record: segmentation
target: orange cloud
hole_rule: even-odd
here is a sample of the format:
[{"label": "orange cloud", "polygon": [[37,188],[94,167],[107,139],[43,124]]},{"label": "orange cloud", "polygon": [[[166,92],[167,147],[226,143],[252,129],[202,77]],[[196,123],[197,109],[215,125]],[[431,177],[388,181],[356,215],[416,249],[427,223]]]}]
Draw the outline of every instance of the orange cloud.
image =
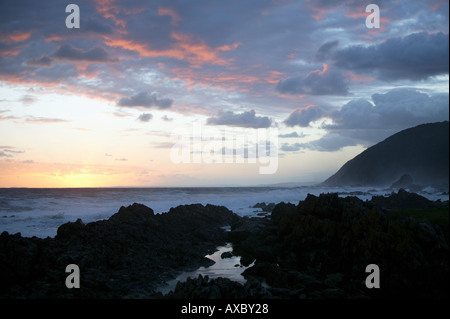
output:
[{"label": "orange cloud", "polygon": [[357,75],[357,74],[347,71],[342,74],[348,79],[353,82],[364,83],[370,82],[376,79],[374,77]]},{"label": "orange cloud", "polygon": [[324,63],[323,66],[323,70],[318,72],[318,74],[322,75],[326,73],[328,70],[328,65]]},{"label": "orange cloud", "polygon": [[326,16],[330,10],[325,9],[318,7],[314,7],[314,4],[310,3],[308,3],[308,7],[313,11],[315,12],[315,14],[311,14],[312,18],[317,21],[322,21]]},{"label": "orange cloud", "polygon": [[158,9],[158,15],[161,16],[170,16],[172,20],[172,25],[176,26],[177,25],[180,23],[181,19],[179,15],[173,10],[169,8],[162,8],[162,7]]},{"label": "orange cloud", "polygon": [[12,41],[13,42],[21,42],[26,40],[31,37],[31,32],[17,32],[10,34],[6,36],[8,40]]},{"label": "orange cloud", "polygon": [[219,52],[236,49],[240,44],[234,44],[217,48],[212,48],[206,44],[201,40],[194,39],[192,36],[178,32],[172,32],[171,37],[175,42],[172,46],[167,49],[159,50],[151,48],[149,44],[122,38],[104,37],[104,43],[111,47],[118,47],[124,49],[138,52],[141,57],[165,57],[180,60],[184,60],[190,63],[191,67],[199,67],[204,64],[217,65],[229,65],[232,61],[232,59],[224,59],[219,56]]},{"label": "orange cloud", "polygon": [[267,83],[273,84],[277,84],[282,78],[282,73],[278,71],[269,71],[266,79]]},{"label": "orange cloud", "polygon": [[6,57],[7,56],[16,56],[21,52],[18,50],[5,50],[0,52],[0,56]]},{"label": "orange cloud", "polygon": [[127,34],[127,31],[125,30],[127,23],[125,20],[121,19],[118,18],[118,16],[121,11],[119,6],[115,5],[114,4],[115,0],[95,0],[96,6],[97,11],[105,18],[109,18],[113,20],[115,23],[116,27],[120,27],[117,31],[118,33],[123,34]]},{"label": "orange cloud", "polygon": [[236,42],[231,45],[225,45],[218,48],[216,49],[219,51],[231,51],[237,49],[240,45],[241,43],[240,42]]},{"label": "orange cloud", "polygon": [[441,6],[445,6],[446,4],[448,7],[449,3],[448,0],[442,0],[444,1],[439,1],[433,4],[432,5],[432,11],[437,11]]},{"label": "orange cloud", "polygon": [[[231,90],[245,92],[249,92],[248,85],[257,84],[276,84],[282,77],[282,73],[277,71],[264,71],[250,74],[250,71],[238,69],[240,71],[236,73],[229,72],[227,71],[218,73],[205,70],[201,72],[196,72],[196,70],[191,68],[174,68],[170,70],[176,79],[182,79],[186,84],[188,91],[198,85],[203,86],[212,86],[221,88],[225,90]],[[243,84],[247,84],[247,86],[241,85]]]},{"label": "orange cloud", "polygon": [[47,42],[60,41],[64,40],[64,38],[60,36],[52,35],[53,36],[46,37],[44,38],[45,42]]}]

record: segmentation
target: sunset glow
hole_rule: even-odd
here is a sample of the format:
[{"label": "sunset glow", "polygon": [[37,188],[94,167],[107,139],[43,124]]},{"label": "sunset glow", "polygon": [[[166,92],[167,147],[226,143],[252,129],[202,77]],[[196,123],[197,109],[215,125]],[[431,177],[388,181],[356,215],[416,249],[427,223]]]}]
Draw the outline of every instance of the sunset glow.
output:
[{"label": "sunset glow", "polygon": [[[74,1],[80,7],[80,29],[65,26],[67,3],[59,1],[7,1],[0,4],[0,187],[100,187],[129,186],[215,186],[321,182],[362,150],[405,128],[424,123],[448,120],[448,8],[448,1],[396,1],[380,3],[380,29],[367,29],[365,6],[354,6],[351,1],[258,1],[254,2],[222,1],[125,1],[116,0]],[[206,133],[201,137],[206,141],[234,129],[278,129],[278,137],[269,142],[277,146],[278,169],[275,174],[260,175],[257,164],[173,163],[170,156],[176,130],[183,128],[193,137],[192,126],[195,122],[202,123]],[[249,157],[248,148],[234,144],[234,153],[245,149],[242,156]]]}]

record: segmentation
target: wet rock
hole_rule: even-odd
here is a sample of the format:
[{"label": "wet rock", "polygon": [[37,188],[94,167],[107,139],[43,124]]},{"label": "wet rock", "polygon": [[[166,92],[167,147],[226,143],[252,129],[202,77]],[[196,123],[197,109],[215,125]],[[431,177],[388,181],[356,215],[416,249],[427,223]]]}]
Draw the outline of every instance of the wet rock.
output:
[{"label": "wet rock", "polygon": [[233,253],[230,251],[226,252],[225,252],[221,254],[221,257],[222,259],[231,258],[233,257]]},{"label": "wet rock", "polygon": [[264,202],[259,203],[255,204],[252,208],[259,208],[264,212],[272,212],[273,208],[275,207],[275,203],[271,203],[267,204]]}]

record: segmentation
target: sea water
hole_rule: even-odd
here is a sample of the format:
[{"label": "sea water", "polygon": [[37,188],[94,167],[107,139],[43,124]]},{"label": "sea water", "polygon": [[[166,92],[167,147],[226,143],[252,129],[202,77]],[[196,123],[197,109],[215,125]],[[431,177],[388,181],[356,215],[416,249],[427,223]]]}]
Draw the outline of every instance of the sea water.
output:
[{"label": "sea water", "polygon": [[[225,206],[240,216],[256,216],[262,211],[252,206],[263,201],[267,204],[283,202],[297,205],[299,201],[304,200],[308,194],[318,195],[322,193],[336,192],[341,196],[356,196],[363,200],[369,200],[375,195],[390,195],[393,190],[388,189],[352,188],[330,188],[307,186],[297,187],[212,187],[158,188],[78,188],[38,189],[20,188],[0,189],[0,233],[4,231],[13,234],[20,232],[23,237],[54,237],[59,226],[70,221],[76,221],[79,217],[85,223],[107,219],[118,211],[121,206],[127,206],[136,203],[143,204],[153,209],[156,214],[168,212],[170,208],[182,205],[199,203],[204,205],[209,204]],[[431,188],[426,188],[420,194],[432,200],[448,200],[449,196]]]}]

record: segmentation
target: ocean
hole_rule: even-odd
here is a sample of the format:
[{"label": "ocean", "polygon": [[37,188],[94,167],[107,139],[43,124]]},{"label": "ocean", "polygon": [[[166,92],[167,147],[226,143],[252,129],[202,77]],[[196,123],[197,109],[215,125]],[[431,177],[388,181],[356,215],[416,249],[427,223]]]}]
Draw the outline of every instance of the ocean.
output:
[{"label": "ocean", "polygon": [[[259,202],[271,203],[287,202],[295,204],[305,199],[308,193],[316,195],[322,193],[337,192],[341,196],[353,195],[365,200],[370,199],[375,195],[389,195],[393,191],[389,189],[359,188],[329,188],[309,186],[300,186],[296,187],[194,187],[172,188],[56,188],[50,189],[16,188],[0,189],[0,233],[6,231],[11,234],[20,233],[25,237],[54,237],[59,226],[70,221],[74,221],[80,218],[86,223],[108,218],[118,211],[121,206],[127,206],[136,203],[141,203],[153,209],[155,213],[163,213],[176,206],[195,203],[206,204],[222,205],[241,216],[257,216],[262,210],[252,207]],[[420,194],[432,200],[448,200],[449,196],[431,188],[425,188]]]}]

